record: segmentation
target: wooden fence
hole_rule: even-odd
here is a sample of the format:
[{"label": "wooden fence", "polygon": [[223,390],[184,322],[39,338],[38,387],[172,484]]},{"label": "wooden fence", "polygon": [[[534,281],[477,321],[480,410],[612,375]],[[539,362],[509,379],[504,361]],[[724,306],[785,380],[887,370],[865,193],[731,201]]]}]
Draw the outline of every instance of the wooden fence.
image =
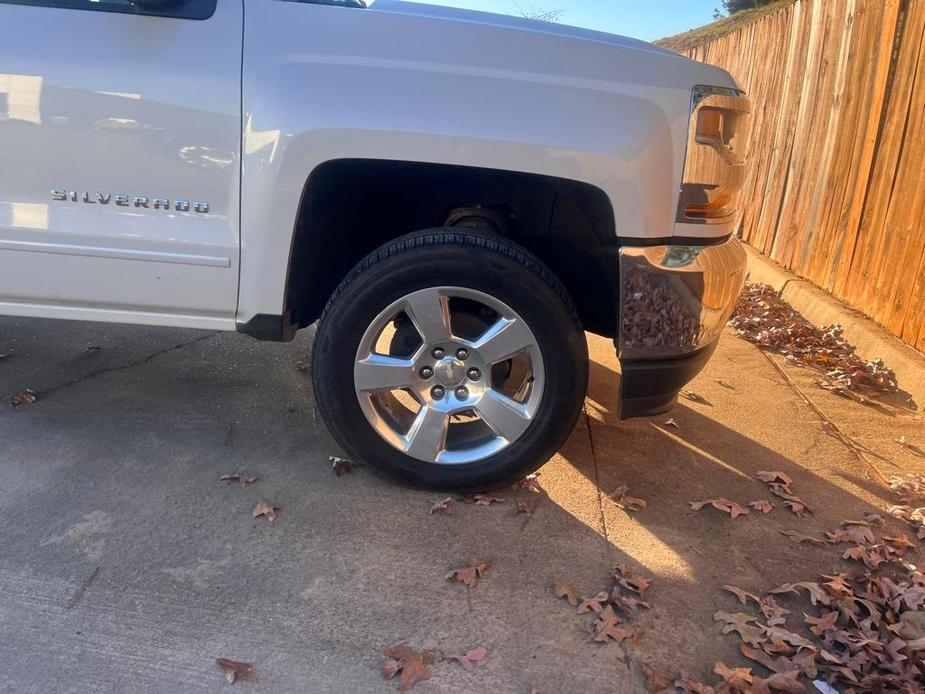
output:
[{"label": "wooden fence", "polygon": [[722,66],[735,76],[753,101],[752,168],[745,190],[747,206],[741,236],[759,250],[877,321],[910,345],[925,351],[925,0],[801,0],[737,30],[685,52],[692,58]]}]

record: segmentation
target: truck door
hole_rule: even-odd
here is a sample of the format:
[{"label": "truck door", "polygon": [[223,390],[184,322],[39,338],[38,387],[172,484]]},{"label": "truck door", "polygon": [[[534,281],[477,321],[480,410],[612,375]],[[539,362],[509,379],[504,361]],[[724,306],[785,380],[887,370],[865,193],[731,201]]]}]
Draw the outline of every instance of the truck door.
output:
[{"label": "truck door", "polygon": [[233,327],[236,307],[239,248],[240,83],[243,22],[243,0],[0,0],[0,314],[24,315],[211,327]]}]

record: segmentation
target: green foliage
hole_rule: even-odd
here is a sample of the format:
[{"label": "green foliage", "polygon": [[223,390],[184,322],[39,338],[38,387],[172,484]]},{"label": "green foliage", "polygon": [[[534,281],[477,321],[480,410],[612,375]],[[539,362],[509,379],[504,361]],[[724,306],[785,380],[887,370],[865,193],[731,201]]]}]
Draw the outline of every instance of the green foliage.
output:
[{"label": "green foliage", "polygon": [[681,52],[688,51],[693,47],[715,40],[726,34],[739,29],[772,13],[793,4],[797,0],[754,0],[759,7],[751,7],[753,0],[746,0],[748,7],[744,10],[720,18],[710,24],[673,36],[660,39],[654,43]]},{"label": "green foliage", "polygon": [[760,7],[770,4],[776,0],[723,0],[723,4],[728,13],[731,14],[744,10],[754,9]]}]

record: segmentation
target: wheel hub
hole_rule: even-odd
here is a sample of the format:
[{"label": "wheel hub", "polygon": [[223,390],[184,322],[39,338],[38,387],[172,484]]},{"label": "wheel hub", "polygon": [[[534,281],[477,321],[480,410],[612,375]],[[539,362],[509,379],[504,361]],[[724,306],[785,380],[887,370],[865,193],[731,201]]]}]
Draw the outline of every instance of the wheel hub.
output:
[{"label": "wheel hub", "polygon": [[463,385],[467,377],[465,364],[454,357],[448,357],[438,362],[434,368],[434,379],[441,385],[448,389]]}]

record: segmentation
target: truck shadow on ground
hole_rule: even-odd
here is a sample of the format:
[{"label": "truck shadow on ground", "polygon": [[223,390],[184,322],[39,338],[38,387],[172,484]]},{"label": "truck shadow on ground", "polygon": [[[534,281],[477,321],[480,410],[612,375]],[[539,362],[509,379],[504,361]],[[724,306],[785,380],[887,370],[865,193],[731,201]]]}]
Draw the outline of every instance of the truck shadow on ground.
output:
[{"label": "truck shadow on ground", "polygon": [[[307,351],[309,335],[290,345],[260,345],[231,334],[193,341],[146,361],[156,330],[106,326],[105,333],[123,344],[118,363],[133,363],[59,389],[32,406],[0,414],[0,511],[17,522],[0,533],[0,648],[13,683],[94,687],[128,676],[142,688],[217,689],[216,655],[256,661],[262,688],[363,691],[380,686],[380,647],[398,641],[455,652],[481,643],[492,654],[474,674],[443,664],[423,691],[587,691],[607,682],[616,691],[642,690],[639,662],[707,674],[716,660],[739,662],[736,639],[720,636],[711,616],[716,609],[737,611],[737,602],[720,588],[729,582],[754,591],[840,569],[839,547],[806,548],[779,534],[785,528],[816,535],[875,508],[870,494],[850,480],[842,485],[819,461],[852,469],[844,451],[779,394],[779,407],[764,416],[781,418],[769,446],[751,437],[749,424],[734,428],[737,405],[679,406],[672,415],[680,428],[664,426],[664,417],[618,424],[613,419],[614,373],[594,362],[588,411],[562,451],[541,470],[542,495],[503,490],[503,503],[482,507],[455,502],[452,515],[430,515],[431,503],[447,495],[404,489],[362,470],[335,478],[326,458],[337,450],[316,416],[307,378],[292,366]],[[590,644],[585,617],[551,594],[555,580],[570,580],[584,596],[608,587],[609,570],[619,561],[653,578],[652,608],[633,617],[643,636],[632,646]],[[18,351],[35,382],[83,368],[83,343],[103,327],[20,320],[34,338]],[[723,496],[741,503],[769,497],[753,473],[762,469],[786,471],[815,514],[800,520],[782,508],[733,520],[713,509],[690,512],[688,501]],[[475,558],[491,560],[492,568],[473,590],[445,580],[446,573]],[[648,508],[629,515],[606,496],[624,483]],[[249,515],[260,498],[282,507],[274,525]],[[217,479],[234,470],[257,474],[260,481],[243,489]],[[762,408],[759,378],[736,398]],[[15,374],[0,367],[0,391],[21,387]],[[534,514],[517,513],[518,499],[538,501]],[[97,577],[72,605],[73,597],[91,574]]]}]

